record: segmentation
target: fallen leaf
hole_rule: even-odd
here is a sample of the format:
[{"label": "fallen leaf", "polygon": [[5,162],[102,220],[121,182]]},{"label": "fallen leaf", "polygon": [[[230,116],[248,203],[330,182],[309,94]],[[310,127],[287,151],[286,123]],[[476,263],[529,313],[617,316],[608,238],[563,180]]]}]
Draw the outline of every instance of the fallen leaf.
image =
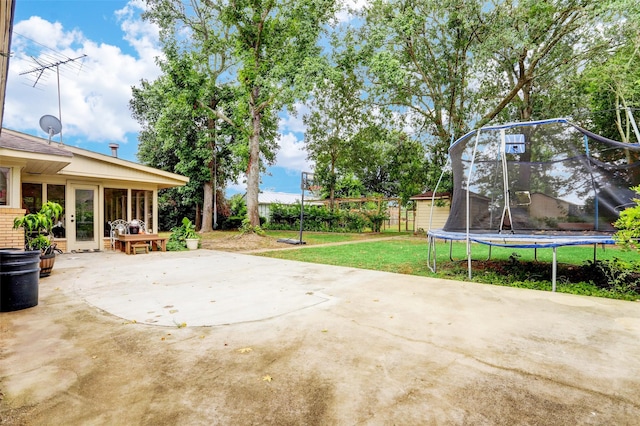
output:
[{"label": "fallen leaf", "polygon": [[242,348],[237,351],[240,353],[248,353],[252,351],[252,348],[246,347],[248,348]]},{"label": "fallen leaf", "polygon": [[266,375],[261,379],[264,381],[270,382],[272,381],[272,377],[270,375]]},{"label": "fallen leaf", "polygon": [[97,359],[97,356],[95,355],[91,357],[93,358],[91,359]]},{"label": "fallen leaf", "polygon": [[161,337],[162,342],[163,341],[167,339],[163,336],[164,337]]},{"label": "fallen leaf", "polygon": [[179,311],[176,309],[173,309],[169,310],[170,315],[171,314],[176,313]]},{"label": "fallen leaf", "polygon": [[327,333],[329,331],[326,329],[321,330],[323,333]]}]

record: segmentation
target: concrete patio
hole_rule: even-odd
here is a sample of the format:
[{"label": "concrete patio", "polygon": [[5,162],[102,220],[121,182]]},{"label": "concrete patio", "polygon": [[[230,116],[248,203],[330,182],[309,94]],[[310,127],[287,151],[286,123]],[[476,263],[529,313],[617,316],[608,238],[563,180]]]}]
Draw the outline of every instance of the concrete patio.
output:
[{"label": "concrete patio", "polygon": [[35,308],[0,314],[0,424],[48,425],[301,424],[369,425],[462,424],[637,424],[640,413],[640,303],[593,298],[295,262],[206,250],[128,255],[112,252],[59,255],[52,276],[40,280],[40,303]]}]

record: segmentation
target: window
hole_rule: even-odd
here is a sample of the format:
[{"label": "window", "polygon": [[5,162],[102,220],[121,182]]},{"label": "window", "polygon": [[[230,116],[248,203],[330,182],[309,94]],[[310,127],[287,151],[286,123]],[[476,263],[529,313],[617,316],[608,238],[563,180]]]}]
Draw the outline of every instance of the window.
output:
[{"label": "window", "polygon": [[131,190],[132,201],[131,206],[131,219],[136,219],[144,221],[147,230],[152,230],[155,228],[153,222],[153,191],[141,190]]},{"label": "window", "polygon": [[104,217],[105,219],[104,236],[108,237],[110,233],[110,227],[108,223],[118,219],[128,220],[127,215],[127,189],[104,188]]},{"label": "window", "polygon": [[4,167],[0,167],[0,206],[5,206],[9,204],[9,195],[10,181],[11,169]]},{"label": "window", "polygon": [[22,208],[27,209],[26,213],[37,213],[41,209],[42,205],[42,184],[26,183],[22,183]]}]

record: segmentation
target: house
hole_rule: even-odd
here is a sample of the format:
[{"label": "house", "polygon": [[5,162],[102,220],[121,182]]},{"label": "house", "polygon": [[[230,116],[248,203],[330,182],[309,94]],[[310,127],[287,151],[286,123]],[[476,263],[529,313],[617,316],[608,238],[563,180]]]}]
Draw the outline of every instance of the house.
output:
[{"label": "house", "polygon": [[280,192],[263,191],[258,194],[258,204],[259,216],[266,218],[269,222],[271,215],[271,205],[274,204],[293,205],[300,204],[301,196],[300,194],[296,194]]},{"label": "house", "polygon": [[183,185],[188,182],[188,178],[117,158],[115,143],[111,155],[97,153],[76,147],[49,142],[44,139],[3,128],[0,137],[0,247],[22,247],[24,243],[23,229],[12,230],[13,219],[28,212],[38,211],[45,201],[59,202],[64,208],[64,216],[55,229],[57,246],[64,251],[85,250],[97,250],[110,247],[110,221],[121,219],[129,220],[136,219],[144,221],[147,229],[157,231],[158,217],[158,190]]},{"label": "house", "polygon": [[431,229],[443,228],[448,218],[450,210],[450,201],[451,197],[449,193],[435,193],[430,191],[413,196],[409,199],[415,202],[416,207],[414,231],[422,231],[426,232]]},{"label": "house", "polygon": [[111,144],[112,155],[106,155],[70,146],[58,144],[39,138],[2,128],[2,124],[15,4],[14,0],[0,1],[0,247],[24,247],[24,230],[13,230],[14,218],[39,210],[45,201],[59,202],[64,208],[64,216],[54,229],[57,246],[64,251],[81,250],[96,250],[110,246],[110,221],[117,219],[137,219],[145,222],[147,230],[157,230],[158,218],[158,190],[183,185],[188,182],[188,178],[117,158],[117,144]]}]

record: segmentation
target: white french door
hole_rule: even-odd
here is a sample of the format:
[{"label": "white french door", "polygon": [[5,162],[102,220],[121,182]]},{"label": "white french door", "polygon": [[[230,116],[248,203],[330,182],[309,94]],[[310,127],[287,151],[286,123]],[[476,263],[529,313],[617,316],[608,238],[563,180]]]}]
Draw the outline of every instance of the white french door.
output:
[{"label": "white french door", "polygon": [[99,234],[98,186],[94,185],[90,185],[72,184],[69,193],[67,220],[67,238],[68,250],[94,250],[101,249],[102,238]]}]

